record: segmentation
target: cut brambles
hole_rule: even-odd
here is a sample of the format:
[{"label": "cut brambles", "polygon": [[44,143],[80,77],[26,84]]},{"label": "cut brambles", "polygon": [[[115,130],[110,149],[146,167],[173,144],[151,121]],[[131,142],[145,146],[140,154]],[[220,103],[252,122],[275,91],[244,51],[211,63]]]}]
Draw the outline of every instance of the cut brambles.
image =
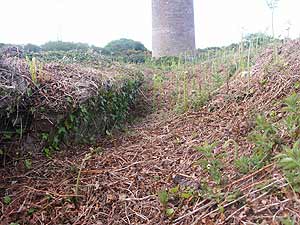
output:
[{"label": "cut brambles", "polygon": [[[278,54],[284,61],[283,65],[274,64],[273,48],[267,49],[257,60],[255,65],[251,70],[251,76],[238,76],[239,72],[213,93],[205,105],[196,111],[188,111],[181,115],[173,113],[173,99],[164,98],[173,93],[173,86],[168,89],[169,82],[176,82],[174,72],[153,71],[153,74],[161,74],[166,78],[162,84],[164,93],[162,105],[159,110],[167,111],[167,119],[156,112],[130,127],[128,132],[124,134],[112,135],[99,141],[96,145],[104,149],[102,154],[86,161],[83,169],[78,177],[79,166],[84,160],[90,146],[69,145],[70,151],[57,153],[51,161],[42,156],[38,162],[32,159],[32,169],[26,171],[26,180],[22,174],[11,166],[7,171],[1,170],[4,175],[2,186],[9,187],[7,192],[0,192],[12,198],[11,204],[4,205],[3,220],[6,225],[17,220],[13,218],[22,218],[25,223],[39,223],[39,219],[45,223],[62,224],[68,223],[103,224],[115,223],[120,224],[234,224],[243,223],[247,224],[300,223],[298,193],[289,188],[292,180],[287,179],[288,173],[276,166],[273,156],[291,149],[294,143],[297,132],[292,126],[289,133],[283,120],[291,113],[286,110],[287,102],[281,101],[294,92],[299,92],[299,78],[298,71],[300,70],[299,41],[294,41],[278,47]],[[206,68],[219,72],[214,61],[214,67],[196,66],[196,71],[188,73],[188,91],[196,89],[200,86],[196,78],[202,77],[204,82],[211,82],[211,73],[206,74]],[[208,143],[219,142],[216,148],[208,146],[207,160],[195,147],[202,146],[206,139]],[[215,174],[208,171],[212,164],[221,174],[222,181],[219,185],[214,181]],[[76,182],[76,175],[80,181],[78,192],[79,201],[74,204],[74,186]],[[251,158],[255,154],[260,155],[250,167],[245,157]],[[203,166],[194,165],[198,159],[209,161],[209,165],[203,162]],[[226,151],[226,156],[219,159],[215,156]],[[183,87],[183,76],[178,86]],[[151,92],[144,95],[152,99]],[[267,163],[260,157],[266,155]],[[247,138],[251,132],[255,138]],[[236,161],[243,158],[238,167]],[[48,138],[48,134],[42,134],[44,139]],[[282,150],[283,144],[289,148]],[[66,132],[62,127],[60,134]],[[256,122],[256,115],[261,115]],[[184,96],[183,88],[180,97]],[[211,59],[215,56],[210,52]],[[184,68],[181,72],[190,70]],[[19,212],[20,207],[25,210]],[[13,185],[15,179],[18,183]],[[71,126],[67,121],[66,126]]]},{"label": "cut brambles", "polygon": [[104,134],[110,130],[119,127],[128,118],[130,109],[135,103],[139,89],[143,81],[143,75],[140,71],[123,67],[119,65],[113,65],[99,69],[72,64],[67,65],[56,63],[51,63],[43,65],[37,62],[36,58],[26,60],[15,57],[3,57],[0,62],[0,96],[3,100],[0,104],[0,115],[1,125],[0,130],[7,136],[0,136],[0,144],[11,143],[16,137],[20,139],[29,131],[33,134],[42,134],[40,142],[42,141],[45,146],[45,152],[47,156],[53,150],[59,148],[60,143],[65,142],[69,139],[74,140],[89,140],[90,137]]}]

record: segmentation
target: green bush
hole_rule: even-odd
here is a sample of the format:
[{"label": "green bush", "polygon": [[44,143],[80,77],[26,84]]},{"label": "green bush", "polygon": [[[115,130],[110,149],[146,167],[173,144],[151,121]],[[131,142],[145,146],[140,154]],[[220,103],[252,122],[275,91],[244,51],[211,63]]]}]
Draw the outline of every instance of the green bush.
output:
[{"label": "green bush", "polygon": [[32,44],[28,43],[30,44],[26,44],[24,47],[24,51],[27,52],[40,52],[42,49],[40,46]]},{"label": "green bush", "polygon": [[142,51],[147,51],[147,50],[143,44],[137,41],[136,41],[129,39],[122,38],[122,39],[112,41],[105,46],[104,49],[105,50],[110,52],[115,53],[125,52],[129,50]]},{"label": "green bush", "polygon": [[87,51],[89,49],[89,45],[85,43],[75,43],[71,42],[53,41],[49,41],[41,46],[42,50],[47,51],[62,51],[79,50],[83,50]]}]

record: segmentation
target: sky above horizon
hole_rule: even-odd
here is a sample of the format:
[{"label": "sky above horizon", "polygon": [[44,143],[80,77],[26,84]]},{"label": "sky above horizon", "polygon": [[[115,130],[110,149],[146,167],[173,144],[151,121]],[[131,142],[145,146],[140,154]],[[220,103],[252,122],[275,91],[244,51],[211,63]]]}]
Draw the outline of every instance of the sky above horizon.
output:
[{"label": "sky above horizon", "polygon": [[[25,43],[42,44],[50,40],[54,41],[57,40],[88,43],[98,46],[105,46],[109,41],[121,38],[128,38],[140,41],[148,48],[151,49],[152,28],[151,17],[151,0],[42,0],[1,0],[1,8],[0,19],[1,23],[0,36],[0,43],[27,44]],[[261,32],[271,34],[271,12],[268,7],[265,0],[194,0],[196,35],[196,42],[197,48],[201,48],[215,46],[222,46],[237,42],[241,39],[242,34]],[[290,37],[295,38],[300,37],[300,15],[299,11],[300,5],[300,0],[280,0],[278,7],[275,11],[275,32],[276,36],[287,37],[287,28],[290,27]]]}]

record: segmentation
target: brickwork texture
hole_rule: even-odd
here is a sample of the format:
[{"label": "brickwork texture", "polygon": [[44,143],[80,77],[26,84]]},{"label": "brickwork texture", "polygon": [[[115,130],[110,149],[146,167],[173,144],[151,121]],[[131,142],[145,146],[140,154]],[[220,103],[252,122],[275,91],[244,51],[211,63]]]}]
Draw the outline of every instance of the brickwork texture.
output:
[{"label": "brickwork texture", "polygon": [[164,56],[177,56],[181,54],[188,53],[192,53],[195,49],[195,39],[194,16],[194,7],[193,0],[152,0],[152,56],[156,58]]}]

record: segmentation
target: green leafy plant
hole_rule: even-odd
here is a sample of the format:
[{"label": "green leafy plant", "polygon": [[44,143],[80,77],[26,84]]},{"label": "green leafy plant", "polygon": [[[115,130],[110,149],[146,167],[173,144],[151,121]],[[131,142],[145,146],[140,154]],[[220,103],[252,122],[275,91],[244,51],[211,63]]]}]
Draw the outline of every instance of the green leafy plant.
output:
[{"label": "green leafy plant", "polygon": [[237,142],[235,140],[231,139],[230,139],[224,143],[223,148],[225,148],[229,147],[230,144],[233,144],[234,148],[234,164],[236,168],[240,173],[247,174],[251,169],[253,162],[252,163],[253,158],[245,156],[239,156],[238,151],[239,147]]},{"label": "green leafy plant", "polygon": [[261,168],[271,159],[273,147],[281,141],[278,140],[277,133],[278,131],[276,126],[271,122],[268,121],[265,116],[261,115],[257,115],[255,123],[255,127],[248,137],[250,141],[254,144],[254,149],[252,154],[248,156],[237,157],[237,151],[235,154],[234,160],[234,164],[237,170],[241,173],[246,174],[252,170],[256,170]]},{"label": "green leafy plant", "polygon": [[300,97],[297,93],[293,93],[284,100],[285,106],[283,108],[284,111],[291,113],[297,113],[299,109],[300,105],[299,106],[300,101]]},{"label": "green leafy plant", "polygon": [[207,172],[210,176],[217,184],[221,184],[222,179],[222,175],[221,171],[223,167],[223,164],[221,160],[225,155],[224,153],[218,154],[216,154],[212,151],[216,148],[217,144],[218,143],[212,143],[210,144],[206,142],[201,146],[197,147],[196,150],[203,154],[204,159],[200,159],[196,162],[201,166],[201,168]]},{"label": "green leafy plant", "polygon": [[275,157],[279,159],[278,163],[281,168],[282,168],[287,179],[293,188],[296,192],[300,192],[300,141],[298,140],[293,144],[292,148],[285,146],[284,147],[284,152]]},{"label": "green leafy plant", "polygon": [[[188,186],[184,186],[176,185],[176,186],[167,190],[168,189],[163,189],[158,192],[158,198],[160,202],[164,209],[164,213],[169,217],[172,217],[175,213],[176,209],[177,208],[173,206],[181,203],[180,202],[186,201],[193,202],[194,200],[199,198],[199,194],[198,192],[194,190],[194,188]],[[172,205],[167,205],[171,202],[173,207],[168,207]]]},{"label": "green leafy plant", "polygon": [[43,151],[44,155],[48,158],[52,157],[51,156],[52,151],[48,148],[44,148]]},{"label": "green leafy plant", "polygon": [[49,134],[47,133],[42,133],[41,137],[46,143],[44,150],[44,154],[48,157],[50,157],[52,152],[59,149],[59,148],[62,143],[66,143],[70,140],[79,142],[90,143],[94,140],[93,135],[98,134],[106,135],[111,133],[110,131],[114,129],[120,129],[122,125],[130,116],[129,111],[136,101],[139,89],[142,83],[142,76],[133,79],[125,78],[120,77],[122,86],[114,86],[114,85],[108,88],[100,90],[97,96],[93,97],[83,104],[74,107],[72,101],[69,102],[70,108],[74,109],[57,124],[55,131]]},{"label": "green leafy plant", "polygon": [[286,127],[289,134],[292,138],[298,138],[300,134],[300,97],[298,94],[294,93],[293,94],[286,98],[284,102],[285,106],[284,105],[283,109],[287,114],[283,121],[285,126]]},{"label": "green leafy plant", "polygon": [[165,208],[168,203],[169,199],[169,195],[167,191],[168,190],[162,190],[158,192],[158,197],[161,204],[162,204]]},{"label": "green leafy plant", "polygon": [[184,199],[188,199],[194,196],[194,192],[193,188],[187,187],[186,187],[182,189],[180,195],[180,197]]},{"label": "green leafy plant", "polygon": [[212,80],[213,84],[212,82],[213,89],[216,89],[222,86],[224,82],[224,78],[221,74],[217,73],[214,73],[212,76]]},{"label": "green leafy plant", "polygon": [[281,219],[281,223],[284,225],[295,225],[296,224],[294,219],[290,218],[290,216],[286,217],[288,218]]},{"label": "green leafy plant", "polygon": [[3,199],[3,203],[6,205],[9,205],[12,201],[11,197],[7,195],[7,197],[6,195]]},{"label": "green leafy plant", "polygon": [[201,188],[198,195],[202,198],[213,200],[217,203],[220,203],[224,198],[225,194],[222,190],[221,187],[211,186],[207,181],[203,180],[201,182]]},{"label": "green leafy plant", "polygon": [[242,156],[239,158],[235,159],[234,164],[236,168],[240,173],[247,174],[251,169],[252,166],[253,168],[253,164],[254,164],[252,160],[254,159],[251,158],[246,156]]},{"label": "green leafy plant", "polygon": [[27,215],[28,214],[30,216],[34,214],[37,210],[36,208],[32,208],[28,209]]},{"label": "green leafy plant", "polygon": [[255,124],[256,124],[255,130],[259,132],[267,135],[270,136],[275,134],[277,130],[275,126],[273,124],[268,121],[264,115],[258,115],[256,118]]},{"label": "green leafy plant", "polygon": [[255,123],[256,125],[254,130],[249,136],[250,141],[255,145],[254,151],[252,156],[251,157],[249,162],[250,164],[250,168],[255,169],[259,169],[265,165],[271,157],[272,151],[273,148],[278,141],[277,133],[277,129],[275,125],[267,120],[265,116],[263,115],[257,115]]},{"label": "green leafy plant", "polygon": [[197,90],[195,94],[192,98],[192,108],[194,109],[198,109],[205,105],[208,102],[209,98],[209,91],[206,89],[201,89]]},{"label": "green leafy plant", "polygon": [[25,168],[28,170],[32,168],[32,161],[30,159],[26,159],[24,162]]},{"label": "green leafy plant", "polygon": [[166,210],[166,214],[168,217],[172,217],[174,215],[175,211],[173,208],[167,208]]}]

